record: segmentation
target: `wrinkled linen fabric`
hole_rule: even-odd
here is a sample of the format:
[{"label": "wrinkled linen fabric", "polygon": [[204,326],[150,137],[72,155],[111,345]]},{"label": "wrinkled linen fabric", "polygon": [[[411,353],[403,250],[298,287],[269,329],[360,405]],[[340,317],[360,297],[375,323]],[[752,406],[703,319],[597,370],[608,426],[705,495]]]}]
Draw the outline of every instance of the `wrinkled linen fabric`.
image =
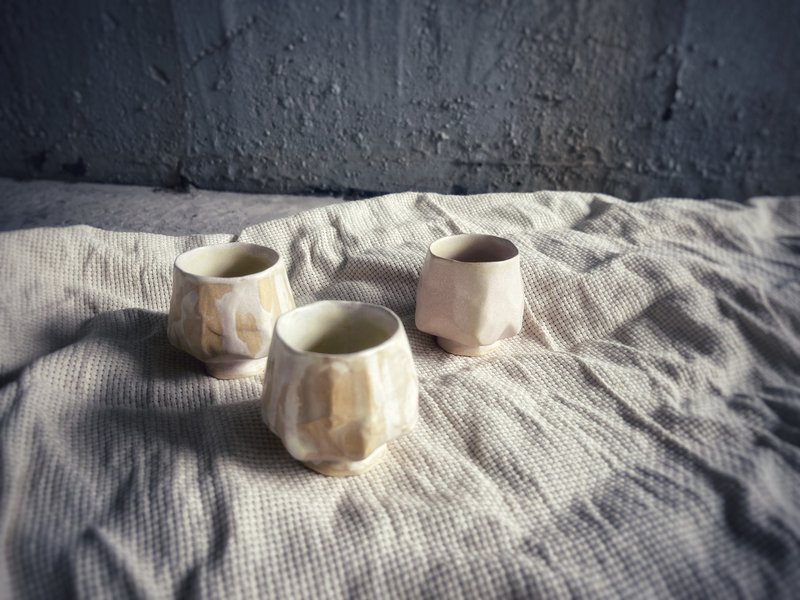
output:
[{"label": "wrinkled linen fabric", "polygon": [[[411,434],[391,444],[387,460],[364,476],[340,480],[319,475],[295,463],[259,419],[260,378],[220,381],[206,375],[201,363],[169,346],[165,333],[173,259],[185,249],[233,240],[233,235],[175,237],[102,231],[85,226],[0,233],[0,335],[0,597],[51,598],[70,593],[83,597],[476,597],[796,597],[800,580],[800,198],[756,198],[745,204],[665,198],[633,205],[607,196],[572,193],[500,194],[468,197],[407,193],[320,209],[246,228],[237,239],[274,247],[285,257],[298,306],[320,299],[358,300],[386,305],[398,313],[407,330],[420,380],[420,422]],[[438,237],[460,232],[485,232],[510,238],[521,251],[526,303],[523,330],[491,355],[474,359],[446,354],[414,326],[415,288],[427,246]]]}]

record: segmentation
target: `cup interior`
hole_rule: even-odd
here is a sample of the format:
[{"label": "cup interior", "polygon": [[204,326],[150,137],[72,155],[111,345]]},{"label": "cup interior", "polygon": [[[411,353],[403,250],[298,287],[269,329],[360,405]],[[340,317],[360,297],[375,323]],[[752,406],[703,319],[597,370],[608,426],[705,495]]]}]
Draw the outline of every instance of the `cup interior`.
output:
[{"label": "cup interior", "polygon": [[475,263],[482,262],[501,262],[518,256],[518,250],[512,242],[504,238],[483,234],[460,234],[439,239],[429,246],[431,254],[439,258],[461,262]]},{"label": "cup interior", "polygon": [[201,247],[187,252],[179,256],[174,264],[184,272],[195,276],[229,278],[240,277],[260,273],[270,268],[278,262],[279,256],[274,250],[253,244],[239,243],[231,243]]},{"label": "cup interior", "polygon": [[276,326],[276,332],[282,341],[297,352],[341,355],[359,352],[378,346],[390,339],[398,330],[401,325],[397,317],[391,311],[377,305],[353,302],[322,301],[296,309],[282,316]]}]

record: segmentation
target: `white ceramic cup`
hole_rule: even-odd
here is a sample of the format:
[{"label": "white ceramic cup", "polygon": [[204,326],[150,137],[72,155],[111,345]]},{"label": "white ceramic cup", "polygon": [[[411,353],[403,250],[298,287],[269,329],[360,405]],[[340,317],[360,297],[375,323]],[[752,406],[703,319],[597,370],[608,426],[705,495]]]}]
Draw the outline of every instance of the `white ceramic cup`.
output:
[{"label": "white ceramic cup", "polygon": [[357,302],[321,301],[296,309],[278,318],[270,350],[261,403],[263,420],[281,440],[290,454],[313,470],[329,476],[347,476],[361,474],[379,462],[386,452],[387,443],[408,432],[414,427],[418,416],[418,381],[404,327],[395,313],[382,306]]},{"label": "white ceramic cup", "polygon": [[220,379],[231,379],[262,374],[266,366],[266,359],[275,322],[281,314],[294,308],[295,304],[283,261],[275,250],[254,244],[235,242],[197,248],[181,254],[174,263],[172,296],[168,320],[168,338],[173,345],[204,362],[209,374]]},{"label": "white ceramic cup", "polygon": [[481,234],[460,234],[438,239],[429,246],[417,288],[415,321],[418,330],[435,335],[437,343],[449,353],[468,356],[478,356],[494,351],[500,340],[516,335],[521,329],[524,307],[524,299],[519,252],[511,241],[497,236]]}]

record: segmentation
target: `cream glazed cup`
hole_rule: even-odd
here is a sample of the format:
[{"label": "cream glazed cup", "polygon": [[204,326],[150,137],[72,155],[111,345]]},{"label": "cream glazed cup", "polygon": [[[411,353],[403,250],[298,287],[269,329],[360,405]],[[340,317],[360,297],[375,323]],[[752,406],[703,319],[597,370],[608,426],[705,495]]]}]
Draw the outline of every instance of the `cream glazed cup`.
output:
[{"label": "cream glazed cup", "polygon": [[519,252],[511,241],[497,236],[481,234],[460,234],[438,239],[431,244],[427,252],[417,288],[415,321],[418,330],[435,335],[438,345],[449,353],[468,356],[484,355],[495,350],[500,340],[516,335],[521,330],[524,308],[524,297]]},{"label": "cream glazed cup", "polygon": [[264,372],[273,329],[276,321],[281,314],[294,308],[295,304],[283,261],[275,250],[254,244],[236,242],[197,248],[183,253],[176,259],[173,269],[173,288],[167,328],[169,342],[176,347],[203,361],[209,374],[219,379],[231,379],[258,375]]},{"label": "cream glazed cup", "polygon": [[418,419],[418,381],[406,333],[398,316],[386,307],[359,302],[321,301],[294,310],[280,317],[276,325],[269,356],[261,401],[262,418],[269,428],[279,437],[290,454],[311,469],[328,476],[351,476],[366,472],[384,457],[389,442],[411,431]]}]

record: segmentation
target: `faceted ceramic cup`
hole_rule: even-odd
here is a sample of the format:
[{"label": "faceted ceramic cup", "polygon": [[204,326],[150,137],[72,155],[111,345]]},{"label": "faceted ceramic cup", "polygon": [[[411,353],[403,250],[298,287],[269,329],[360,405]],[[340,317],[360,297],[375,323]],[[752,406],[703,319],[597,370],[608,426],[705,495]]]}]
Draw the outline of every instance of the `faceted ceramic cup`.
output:
[{"label": "faceted ceramic cup", "polygon": [[418,382],[407,337],[400,319],[390,310],[378,305],[355,302],[322,301],[293,310],[278,319],[269,355],[261,402],[263,420],[281,440],[290,454],[311,469],[329,476],[348,476],[361,474],[379,462],[386,452],[387,443],[410,431],[416,423],[418,414]]},{"label": "faceted ceramic cup", "polygon": [[437,343],[448,353],[469,356],[478,356],[494,351],[500,340],[516,335],[521,329],[524,306],[523,286],[518,248],[510,241],[496,236],[479,234],[462,234],[442,238],[432,243],[428,250],[418,284],[416,300],[416,325],[419,330],[436,336]]},{"label": "faceted ceramic cup", "polygon": [[209,374],[219,379],[231,379],[263,374],[274,325],[279,316],[295,307],[284,263],[276,250],[253,244],[236,242],[196,248],[181,254],[174,263],[172,296],[168,322],[168,338],[173,345],[204,362]]}]

